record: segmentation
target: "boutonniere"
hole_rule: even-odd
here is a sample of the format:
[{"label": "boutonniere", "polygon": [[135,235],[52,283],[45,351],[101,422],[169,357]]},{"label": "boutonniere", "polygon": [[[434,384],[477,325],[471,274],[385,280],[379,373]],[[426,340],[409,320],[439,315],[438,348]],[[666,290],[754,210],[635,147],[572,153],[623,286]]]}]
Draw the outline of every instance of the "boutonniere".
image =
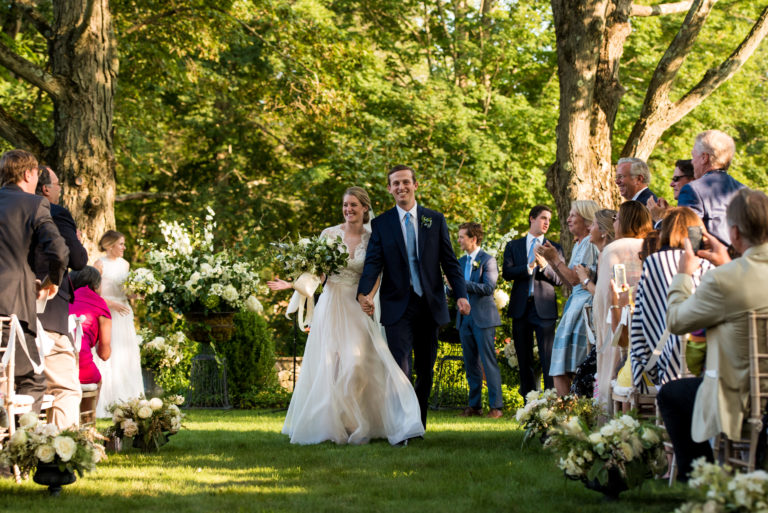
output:
[{"label": "boutonniere", "polygon": [[472,268],[474,269],[478,269],[479,267],[479,262],[476,260],[475,259],[472,263]]},{"label": "boutonniere", "polygon": [[432,224],[432,217],[422,216],[421,219],[421,225],[426,228],[431,228]]}]

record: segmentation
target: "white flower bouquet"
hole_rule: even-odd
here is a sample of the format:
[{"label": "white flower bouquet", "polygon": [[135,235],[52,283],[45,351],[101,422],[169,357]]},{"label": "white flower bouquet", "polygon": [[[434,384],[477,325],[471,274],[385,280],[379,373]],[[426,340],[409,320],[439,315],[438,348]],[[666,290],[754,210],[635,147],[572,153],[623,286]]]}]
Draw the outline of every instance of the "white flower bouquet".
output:
[{"label": "white flower bouquet", "polygon": [[739,512],[761,512],[768,511],[768,473],[763,470],[758,470],[748,473],[732,473],[733,469],[728,465],[720,466],[716,464],[706,462],[703,457],[693,462],[693,468],[689,482],[689,486],[702,492],[702,496],[697,500],[687,502],[677,509],[674,513],[716,513]]},{"label": "white flower bouquet", "polygon": [[525,406],[516,411],[516,420],[525,430],[523,443],[537,436],[543,440],[555,429],[574,418],[579,419],[587,426],[593,426],[597,420],[598,409],[593,399],[571,395],[560,397],[554,389],[540,391],[532,391],[527,394]]},{"label": "white flower bouquet", "polygon": [[155,451],[168,442],[168,437],[178,432],[182,426],[182,420],[184,416],[178,407],[185,400],[179,396],[162,399],[154,397],[148,400],[142,396],[127,401],[114,403],[107,408],[113,417],[113,425],[108,428],[107,435],[124,439],[131,439],[130,443],[135,447],[147,452]]},{"label": "white flower bouquet", "polygon": [[338,270],[346,266],[349,258],[348,250],[341,237],[337,236],[332,238],[320,235],[309,238],[300,238],[297,243],[287,242],[271,243],[276,253],[275,260],[283,272],[295,279],[304,273],[308,273],[317,276],[334,274]]},{"label": "white flower bouquet", "polygon": [[143,367],[157,371],[174,367],[180,363],[184,355],[184,349],[189,343],[185,334],[181,331],[177,331],[168,334],[154,335],[148,332],[148,330],[142,330],[140,346],[141,362]]},{"label": "white flower bouquet", "polygon": [[129,289],[145,294],[149,311],[160,311],[169,307],[178,313],[199,312],[228,312],[246,309],[259,312],[263,309],[256,296],[260,279],[252,262],[245,260],[230,249],[215,251],[213,246],[214,212],[210,209],[201,232],[176,222],[168,223],[161,220],[160,227],[165,243],[151,246],[146,258],[148,266],[146,270],[137,269],[129,283]]},{"label": "white flower bouquet", "polygon": [[616,475],[623,480],[624,489],[639,486],[647,476],[664,471],[667,464],[663,443],[665,435],[664,429],[649,422],[642,422],[629,415],[619,413],[615,418],[594,431],[578,417],[573,417],[552,431],[545,445],[558,455],[558,465],[569,478],[582,480],[586,483],[598,483],[602,486],[608,486],[610,474]]},{"label": "white flower bouquet", "polygon": [[45,424],[39,421],[36,413],[30,412],[21,416],[19,420],[19,429],[15,431],[0,453],[0,466],[18,465],[22,472],[27,473],[41,463],[57,465],[60,471],[76,472],[81,478],[85,471],[92,471],[98,462],[105,458],[104,446],[96,441],[104,438],[92,428],[68,429],[61,431],[53,424]]},{"label": "white flower bouquet", "polygon": [[157,279],[151,269],[145,268],[138,268],[129,272],[124,284],[124,288],[128,294],[144,297],[154,294],[165,292],[165,286],[163,282]]}]

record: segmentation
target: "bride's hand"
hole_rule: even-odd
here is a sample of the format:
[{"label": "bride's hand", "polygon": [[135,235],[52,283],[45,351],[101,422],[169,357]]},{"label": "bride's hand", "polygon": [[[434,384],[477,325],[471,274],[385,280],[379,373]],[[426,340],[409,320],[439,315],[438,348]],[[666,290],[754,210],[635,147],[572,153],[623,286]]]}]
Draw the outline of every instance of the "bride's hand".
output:
[{"label": "bride's hand", "polygon": [[267,286],[274,291],[287,289],[292,288],[292,284],[284,280],[277,278],[274,280],[267,282]]},{"label": "bride's hand", "polygon": [[367,296],[363,294],[358,294],[358,301],[361,306],[361,308],[365,314],[370,315],[374,314],[374,303],[371,297]]}]

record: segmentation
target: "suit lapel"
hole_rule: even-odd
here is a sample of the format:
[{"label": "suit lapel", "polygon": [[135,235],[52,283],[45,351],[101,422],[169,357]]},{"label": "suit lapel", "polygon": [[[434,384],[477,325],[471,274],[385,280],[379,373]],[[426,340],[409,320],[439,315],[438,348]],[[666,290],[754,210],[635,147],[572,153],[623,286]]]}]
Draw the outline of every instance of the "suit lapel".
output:
[{"label": "suit lapel", "polygon": [[479,277],[484,261],[485,255],[482,249],[478,254],[472,266],[470,277],[470,281],[480,282]]},{"label": "suit lapel", "polygon": [[422,230],[422,224],[420,221],[423,216],[423,207],[419,205],[417,208],[417,219],[413,221],[416,223],[418,232],[418,239],[417,243],[418,247],[418,255],[419,263],[421,263],[421,258],[423,254],[426,236],[426,228]]},{"label": "suit lapel", "polygon": [[390,223],[391,235],[396,241],[405,262],[408,263],[407,253],[403,231],[400,224],[399,213],[397,207],[391,208],[391,219]]}]

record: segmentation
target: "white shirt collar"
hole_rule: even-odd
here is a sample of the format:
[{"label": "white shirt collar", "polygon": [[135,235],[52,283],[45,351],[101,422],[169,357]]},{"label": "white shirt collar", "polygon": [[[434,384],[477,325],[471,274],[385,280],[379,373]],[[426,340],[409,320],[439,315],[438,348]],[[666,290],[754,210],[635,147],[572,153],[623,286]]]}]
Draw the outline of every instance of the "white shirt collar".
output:
[{"label": "white shirt collar", "polygon": [[529,232],[526,237],[526,241],[527,245],[531,244],[533,240],[537,240],[541,243],[543,244],[544,234],[541,235],[537,237],[534,236]]},{"label": "white shirt collar", "polygon": [[481,248],[479,245],[472,253],[468,253],[468,257],[469,256],[471,261],[472,261],[476,260],[477,256],[481,249]]},{"label": "white shirt collar", "polygon": [[406,213],[410,213],[415,226],[417,215],[417,209],[418,205],[415,201],[413,208],[407,211],[403,209],[398,205],[396,206],[398,213],[398,217],[401,223],[404,221],[404,217]]},{"label": "white shirt collar", "polygon": [[631,199],[632,200],[637,200],[637,199],[643,191],[647,189],[649,187],[644,187],[644,188],[637,192]]}]

